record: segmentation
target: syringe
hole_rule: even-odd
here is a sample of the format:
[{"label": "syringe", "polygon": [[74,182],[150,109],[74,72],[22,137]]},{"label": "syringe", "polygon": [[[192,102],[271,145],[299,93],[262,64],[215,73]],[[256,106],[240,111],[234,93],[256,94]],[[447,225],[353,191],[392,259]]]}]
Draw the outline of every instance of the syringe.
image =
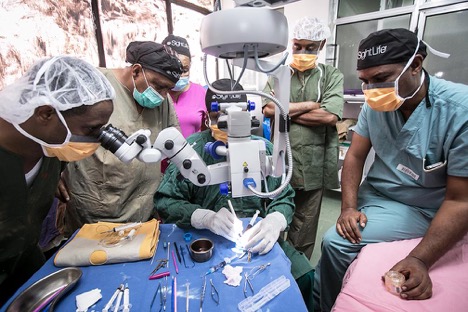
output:
[{"label": "syringe", "polygon": [[135,223],[130,223],[115,227],[111,229],[100,233],[101,234],[113,232],[118,232],[132,228],[138,227],[139,226],[143,224],[140,222],[133,222]]},{"label": "syringe", "polygon": [[251,228],[252,228],[260,212],[259,210],[256,210],[256,212],[245,229],[244,229],[243,233],[244,233]]},{"label": "syringe", "polygon": [[227,264],[232,263],[230,262],[239,256],[237,255],[232,256],[234,257],[228,258],[224,258],[224,261],[223,261],[216,265],[211,267],[206,273],[205,275],[207,275],[215,272],[221,268],[222,268]]}]

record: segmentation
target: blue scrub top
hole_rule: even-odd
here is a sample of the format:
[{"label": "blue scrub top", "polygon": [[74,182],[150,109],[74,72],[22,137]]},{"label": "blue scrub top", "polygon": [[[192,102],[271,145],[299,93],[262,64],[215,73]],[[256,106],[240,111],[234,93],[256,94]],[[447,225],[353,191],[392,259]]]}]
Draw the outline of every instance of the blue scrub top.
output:
[{"label": "blue scrub top", "polygon": [[374,111],[365,103],[359,117],[358,123],[355,131],[360,135],[369,139],[376,153],[375,160],[367,176],[367,183],[380,193],[392,199],[408,205],[429,209],[436,211],[441,205],[444,200],[448,175],[463,177],[468,177],[468,86],[445,81],[431,76],[429,80],[429,88],[427,96],[418,106],[406,122],[400,111],[388,112],[382,112]]}]

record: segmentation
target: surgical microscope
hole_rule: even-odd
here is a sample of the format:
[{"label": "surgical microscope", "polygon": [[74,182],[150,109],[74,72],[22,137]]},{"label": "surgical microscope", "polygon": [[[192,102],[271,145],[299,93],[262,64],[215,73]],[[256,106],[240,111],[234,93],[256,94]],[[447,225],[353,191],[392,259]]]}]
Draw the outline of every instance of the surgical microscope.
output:
[{"label": "surgical microscope", "polygon": [[[219,184],[221,193],[226,194],[230,193],[233,198],[253,195],[266,198],[274,198],[288,185],[292,174],[292,158],[288,135],[289,125],[288,106],[289,102],[290,70],[284,63],[286,55],[277,65],[259,58],[277,54],[287,49],[288,27],[286,17],[277,11],[266,8],[258,8],[253,6],[270,5],[274,2],[282,4],[295,1],[249,1],[235,0],[238,7],[224,10],[216,10],[202,19],[200,40],[202,50],[205,54],[204,61],[204,72],[207,85],[214,92],[221,95],[212,105],[212,110],[221,112],[218,122],[218,128],[227,132],[228,138],[227,145],[219,141],[208,143],[204,150],[217,159],[225,157],[225,161],[207,166],[197,153],[176,128],[170,127],[160,131],[154,143],[150,142],[151,130],[141,129],[128,136],[120,130],[110,125],[102,129],[99,138],[103,147],[109,150],[123,162],[127,163],[135,159],[147,163],[157,162],[167,158],[176,165],[182,176],[198,186],[203,186]],[[228,91],[217,90],[210,84],[206,71],[206,63],[207,55],[230,62],[234,66],[240,66],[242,74],[246,68],[267,74],[273,78],[277,87],[274,95],[252,90]],[[274,149],[272,155],[267,155],[265,140],[251,140],[251,131],[260,125],[259,120],[253,118],[250,112],[256,107],[254,102],[224,103],[222,94],[252,94],[267,98],[276,104],[274,128]],[[268,176],[281,177],[283,183],[275,190],[262,191],[261,184]],[[241,74],[236,80],[231,74],[231,80],[239,81]]]}]

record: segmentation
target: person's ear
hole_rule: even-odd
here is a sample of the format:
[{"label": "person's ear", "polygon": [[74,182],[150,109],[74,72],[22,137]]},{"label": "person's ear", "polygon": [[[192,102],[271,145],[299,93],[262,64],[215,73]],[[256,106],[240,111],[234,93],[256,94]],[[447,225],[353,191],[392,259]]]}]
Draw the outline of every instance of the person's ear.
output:
[{"label": "person's ear", "polygon": [[50,122],[56,113],[55,109],[52,106],[48,105],[44,105],[36,108],[34,112],[34,115],[38,122],[42,123],[46,123]]},{"label": "person's ear", "polygon": [[321,51],[325,46],[326,42],[326,39],[324,39],[321,43],[319,50]]},{"label": "person's ear", "polygon": [[424,59],[422,55],[418,54],[417,54],[413,60],[410,66],[413,75],[417,74],[420,72],[421,72],[423,65],[423,61]]},{"label": "person's ear", "polygon": [[142,67],[141,65],[136,63],[132,65],[132,76],[135,80],[142,72]]}]

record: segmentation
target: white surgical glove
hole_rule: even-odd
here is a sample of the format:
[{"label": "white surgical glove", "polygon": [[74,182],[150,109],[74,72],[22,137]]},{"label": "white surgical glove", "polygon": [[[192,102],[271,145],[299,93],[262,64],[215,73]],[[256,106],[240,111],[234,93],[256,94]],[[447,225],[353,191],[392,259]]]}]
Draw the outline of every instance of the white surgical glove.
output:
[{"label": "white surgical glove", "polygon": [[284,216],[279,212],[274,212],[267,215],[264,219],[260,221],[250,229],[246,231],[242,239],[245,243],[244,245],[245,249],[249,249],[253,253],[266,254],[271,250],[278,239],[281,231],[286,230],[287,222]]},{"label": "white surgical glove", "polygon": [[223,207],[217,212],[212,211],[207,209],[196,209],[193,213],[191,217],[191,224],[194,228],[199,229],[207,229],[216,234],[222,236],[231,241],[235,242],[239,239],[239,235],[242,231],[242,222],[234,215],[227,209]]}]

